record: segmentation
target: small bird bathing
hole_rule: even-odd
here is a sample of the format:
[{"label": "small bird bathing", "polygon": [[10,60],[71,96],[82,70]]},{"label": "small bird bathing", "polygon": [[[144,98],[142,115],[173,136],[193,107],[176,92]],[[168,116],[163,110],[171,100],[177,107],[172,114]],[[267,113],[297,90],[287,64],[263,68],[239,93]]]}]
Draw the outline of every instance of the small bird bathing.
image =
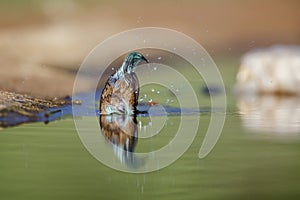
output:
[{"label": "small bird bathing", "polygon": [[144,61],[148,63],[148,60],[141,54],[137,52],[132,52],[127,55],[121,66],[114,74],[110,76],[105,85],[101,95],[100,104],[100,115],[120,114],[133,115],[137,113],[137,108],[139,93],[139,81],[137,76],[135,72],[134,72],[139,63]]}]

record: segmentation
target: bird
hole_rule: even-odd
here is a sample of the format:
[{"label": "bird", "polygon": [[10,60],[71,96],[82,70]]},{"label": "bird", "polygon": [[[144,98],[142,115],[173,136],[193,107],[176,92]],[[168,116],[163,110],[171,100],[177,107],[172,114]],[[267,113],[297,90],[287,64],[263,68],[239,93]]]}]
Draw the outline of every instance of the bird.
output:
[{"label": "bird", "polygon": [[149,63],[147,59],[140,53],[136,52],[130,52],[126,57],[123,62],[121,66],[115,73],[110,76],[106,82],[103,90],[102,91],[100,102],[100,115],[122,114],[129,115],[133,115],[137,114],[137,108],[139,93],[139,81],[137,76],[135,72],[136,67],[143,61]]}]

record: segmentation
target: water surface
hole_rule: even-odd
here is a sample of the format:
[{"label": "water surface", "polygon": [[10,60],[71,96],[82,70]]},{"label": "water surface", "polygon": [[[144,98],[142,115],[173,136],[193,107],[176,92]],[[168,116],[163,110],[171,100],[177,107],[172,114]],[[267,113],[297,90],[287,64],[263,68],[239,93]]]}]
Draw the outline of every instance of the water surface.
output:
[{"label": "water surface", "polygon": [[[183,156],[171,165],[158,171],[142,174],[135,174],[119,172],[104,165],[93,157],[85,148],[79,138],[72,118],[67,116],[46,125],[42,123],[34,123],[6,129],[0,131],[0,199],[7,199],[126,199],[268,199],[299,199],[300,157],[299,123],[298,114],[300,107],[289,100],[282,102],[274,99],[272,104],[265,100],[255,100],[253,104],[247,100],[237,99],[228,90],[228,111],[226,115],[226,122],[222,134],[212,152],[202,160],[197,157],[210,120],[210,110],[204,105],[206,112],[198,112],[200,119],[200,127],[194,141]],[[162,147],[172,140],[180,120],[180,115],[167,115],[167,124],[164,131],[150,138],[139,138],[135,147],[135,152],[148,152]],[[137,116],[138,131],[151,128],[151,120],[146,116]],[[209,98],[202,94],[202,99],[209,102]],[[87,114],[85,119],[95,120]],[[152,120],[158,119],[163,116],[154,116]],[[232,80],[226,81],[229,87]],[[188,120],[194,120],[192,114]],[[284,129],[279,124],[285,124]],[[116,156],[116,162],[120,161]],[[272,123],[274,128],[270,128]]]}]

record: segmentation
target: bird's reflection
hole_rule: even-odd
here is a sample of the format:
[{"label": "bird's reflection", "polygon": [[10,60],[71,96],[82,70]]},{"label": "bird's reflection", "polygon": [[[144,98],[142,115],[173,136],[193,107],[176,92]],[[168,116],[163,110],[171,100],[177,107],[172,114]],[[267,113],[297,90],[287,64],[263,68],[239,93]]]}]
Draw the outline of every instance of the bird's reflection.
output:
[{"label": "bird's reflection", "polygon": [[138,141],[138,132],[136,116],[122,115],[118,115],[112,114],[114,115],[101,115],[99,120],[102,133],[106,140],[111,144],[115,154],[123,165],[125,165],[128,167],[135,168],[139,167],[144,164],[143,159],[137,158],[134,152],[136,145]]}]

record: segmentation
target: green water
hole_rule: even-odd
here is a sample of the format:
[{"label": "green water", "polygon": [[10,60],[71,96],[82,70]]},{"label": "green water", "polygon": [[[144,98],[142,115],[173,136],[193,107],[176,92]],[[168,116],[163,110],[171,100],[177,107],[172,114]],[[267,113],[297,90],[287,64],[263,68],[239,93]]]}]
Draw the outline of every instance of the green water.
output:
[{"label": "green water", "polygon": [[[121,197],[127,199],[152,199],[156,198],[171,199],[193,199],[206,198],[215,199],[220,198],[224,199],[257,198],[271,197],[280,199],[299,196],[300,161],[299,157],[300,147],[299,142],[282,142],[253,136],[242,128],[239,116],[230,116],[225,126],[222,134],[217,144],[209,156],[201,160],[197,156],[202,143],[203,135],[197,135],[193,143],[186,153],[178,160],[168,167],[155,172],[144,174],[131,174],[116,171],[105,166],[91,156],[85,149],[79,139],[72,119],[66,119],[46,125],[38,123],[9,129],[1,132],[0,159],[0,176],[1,180],[0,191],[0,199],[103,199],[116,199]],[[203,122],[208,121],[210,116],[202,117]],[[160,137],[168,141],[169,137]]]},{"label": "green water", "polygon": [[[244,114],[240,113],[236,105],[236,99],[228,92],[228,112],[226,116],[226,122],[220,138],[211,153],[203,159],[199,159],[198,155],[210,118],[210,114],[201,114],[199,131],[188,150],[175,162],[168,167],[150,173],[138,174],[125,173],[114,170],[104,165],[93,157],[82,144],[75,128],[73,119],[69,117],[48,124],[38,123],[28,124],[0,131],[0,199],[8,200],[25,199],[137,199],[271,199],[299,199],[300,195],[299,187],[300,183],[300,142],[298,133],[288,134],[289,130],[281,134],[274,134],[267,131],[253,131],[245,126]],[[136,150],[140,152],[149,151],[153,148],[157,149],[168,143],[175,135],[166,133],[157,136],[150,141],[146,139],[138,141]],[[228,88],[234,80],[234,70],[224,70],[222,75],[232,72],[224,78]],[[175,126],[180,116],[170,116],[169,120],[173,121]],[[138,121],[147,119],[138,117]]]}]

